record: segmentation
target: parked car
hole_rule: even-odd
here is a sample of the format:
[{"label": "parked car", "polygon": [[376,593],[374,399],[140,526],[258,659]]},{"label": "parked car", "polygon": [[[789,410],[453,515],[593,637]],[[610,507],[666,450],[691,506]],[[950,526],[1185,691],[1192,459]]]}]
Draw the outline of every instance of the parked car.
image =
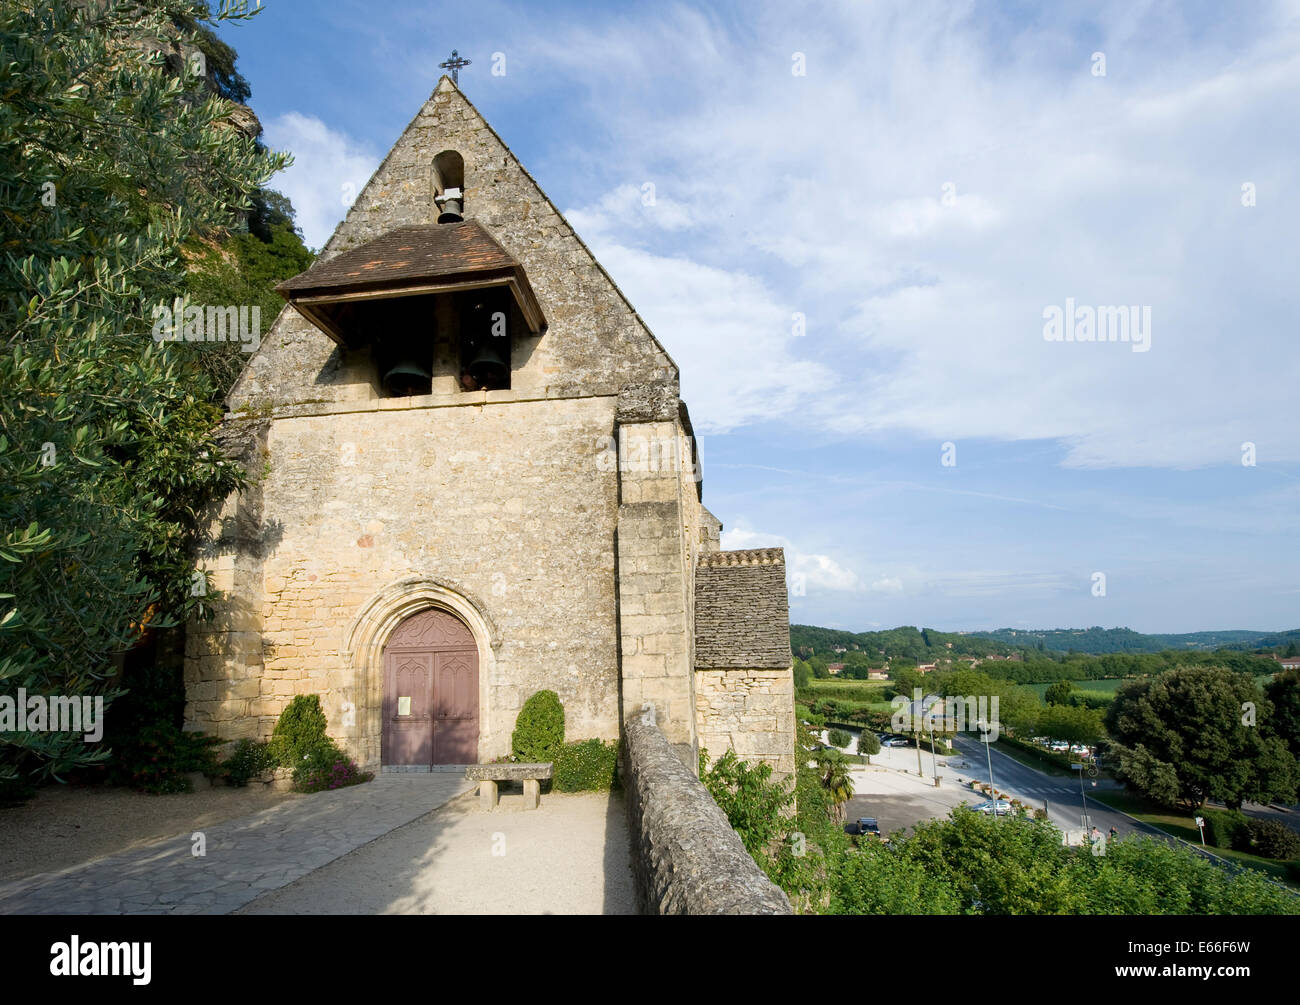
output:
[{"label": "parked car", "polygon": [[1070,747],[1069,743],[1065,741],[1053,741],[1050,746],[1050,749],[1057,752],[1067,752]]},{"label": "parked car", "polygon": [[972,807],[975,811],[987,814],[994,813],[999,816],[1013,813],[1013,808],[1009,802],[1005,800],[989,800],[981,804]]},{"label": "parked car", "polygon": [[1085,745],[1079,744],[1075,744],[1069,747],[1069,752],[1087,758],[1092,756],[1092,750]]},{"label": "parked car", "polygon": [[859,818],[857,822],[858,828],[858,832],[860,835],[878,838],[882,837],[878,822],[876,818]]}]

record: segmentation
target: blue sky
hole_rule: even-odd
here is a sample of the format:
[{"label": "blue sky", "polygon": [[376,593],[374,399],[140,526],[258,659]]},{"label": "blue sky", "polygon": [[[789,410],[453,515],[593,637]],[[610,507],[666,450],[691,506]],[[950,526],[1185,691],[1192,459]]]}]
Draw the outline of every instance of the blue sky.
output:
[{"label": "blue sky", "polygon": [[[949,630],[1007,627],[1125,626],[1151,632],[1300,627],[1300,350],[1299,213],[1300,3],[813,3],[659,4],[441,3],[266,0],[263,15],[227,30],[271,146],[293,152],[297,163],[273,183],[293,199],[309,243],[319,246],[433,87],[452,47],[471,60],[460,85],[584,238],[682,368],[682,389],[700,437],[706,503],[723,521],[726,547],[785,546],[791,573],[791,620],[861,630],[909,623]],[[1122,305],[1151,310],[1148,343],[1048,341],[1044,318],[1068,300],[1077,308]]]}]

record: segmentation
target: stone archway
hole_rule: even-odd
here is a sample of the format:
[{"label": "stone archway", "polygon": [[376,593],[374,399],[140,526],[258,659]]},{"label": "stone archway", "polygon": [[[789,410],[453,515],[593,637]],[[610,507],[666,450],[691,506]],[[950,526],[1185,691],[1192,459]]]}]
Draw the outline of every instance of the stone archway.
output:
[{"label": "stone archway", "polygon": [[373,771],[382,764],[385,709],[385,650],[405,621],[431,609],[453,614],[470,634],[477,656],[478,705],[477,740],[479,755],[490,742],[497,724],[488,698],[490,682],[495,678],[500,635],[478,600],[468,591],[424,577],[412,577],[391,583],[370,597],[362,606],[344,634],[341,651],[355,688],[346,698],[354,703],[357,712],[353,737],[364,764]]},{"label": "stone archway", "polygon": [[429,608],[405,619],[393,632],[384,648],[381,764],[411,770],[432,766],[476,763],[478,758],[479,718],[478,654],[475,640],[467,625],[453,614],[440,608]]}]

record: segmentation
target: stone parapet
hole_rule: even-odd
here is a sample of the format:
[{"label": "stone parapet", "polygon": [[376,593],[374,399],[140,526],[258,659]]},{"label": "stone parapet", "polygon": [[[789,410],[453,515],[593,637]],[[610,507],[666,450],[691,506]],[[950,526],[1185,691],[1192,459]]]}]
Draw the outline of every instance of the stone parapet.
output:
[{"label": "stone parapet", "polygon": [[788,898],[758,867],[721,810],[692,771],[684,765],[650,715],[644,714],[631,717],[626,723],[623,778],[633,851],[633,863],[642,909],[648,913],[687,915],[792,914]]}]

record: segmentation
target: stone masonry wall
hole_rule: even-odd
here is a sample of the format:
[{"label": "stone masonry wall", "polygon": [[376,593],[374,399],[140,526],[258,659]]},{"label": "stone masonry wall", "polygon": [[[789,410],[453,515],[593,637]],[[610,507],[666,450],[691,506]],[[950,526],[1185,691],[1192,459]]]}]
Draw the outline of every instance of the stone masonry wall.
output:
[{"label": "stone masonry wall", "polygon": [[792,914],[787,896],[761,872],[725,816],[693,772],[684,765],[651,716],[637,714],[626,722],[623,776],[638,893],[643,912],[682,915]]},{"label": "stone masonry wall", "polygon": [[772,764],[774,780],[792,779],[795,771],[794,745],[795,737],[794,691],[792,669],[723,669],[696,671],[696,703],[698,743],[714,761],[728,749],[733,749],[741,760],[753,762],[763,761]]},{"label": "stone masonry wall", "polygon": [[626,424],[619,426],[620,494],[618,526],[619,601],[624,715],[649,703],[655,706],[663,731],[672,743],[694,750],[694,702],[692,665],[693,603],[690,556],[693,545],[684,526],[682,472],[672,453],[680,446],[681,428],[674,419]]},{"label": "stone masonry wall", "polygon": [[[619,689],[614,574],[618,473],[603,469],[596,451],[613,430],[615,399],[595,397],[440,408],[402,408],[403,398],[380,410],[274,419],[267,436],[270,470],[260,489],[266,514],[265,557],[231,602],[242,607],[259,597],[254,619],[261,630],[260,666],[218,656],[196,663],[186,716],[193,725],[225,737],[269,734],[281,710],[294,694],[321,693],[331,732],[364,766],[380,762],[382,661],[344,650],[349,631],[378,590],[411,577],[425,577],[470,600],[497,631],[499,647],[480,657],[480,761],[505,754],[519,708],[535,690],[553,688],[564,702],[570,738],[617,738]],[[194,653],[213,647],[201,625],[193,635]],[[220,693],[199,690],[209,675]]]}]

